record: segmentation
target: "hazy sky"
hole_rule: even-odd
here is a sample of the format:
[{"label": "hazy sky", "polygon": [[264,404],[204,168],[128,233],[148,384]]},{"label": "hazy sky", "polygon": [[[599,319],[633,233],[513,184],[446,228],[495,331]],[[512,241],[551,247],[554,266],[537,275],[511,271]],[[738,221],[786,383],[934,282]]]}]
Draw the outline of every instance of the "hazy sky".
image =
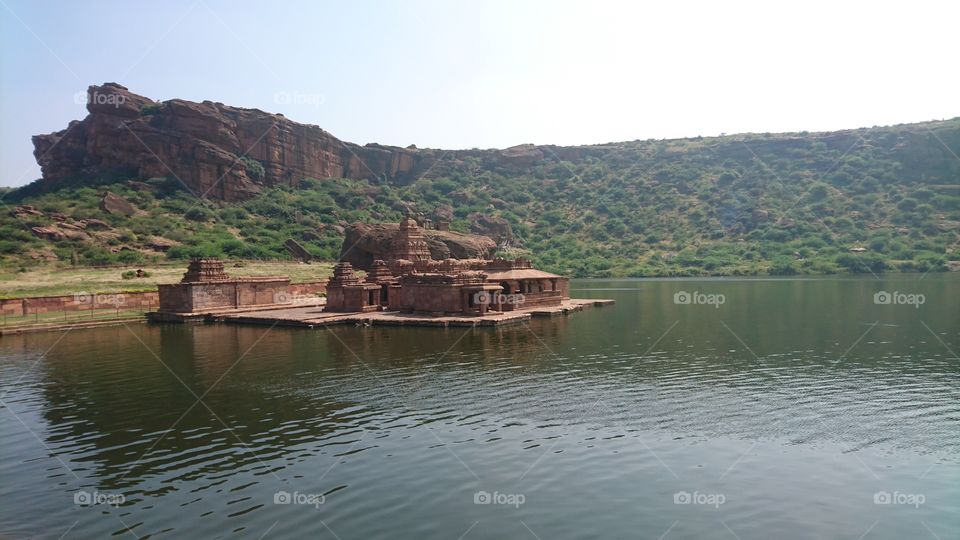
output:
[{"label": "hazy sky", "polygon": [[471,2],[252,2],[201,0],[51,2],[0,0],[0,130],[0,185],[21,185],[39,177],[29,136],[59,130],[87,113],[74,96],[91,84],[113,81],[154,99],[210,100],[282,113],[294,120],[318,125],[347,141],[448,148],[505,147],[522,143],[578,144],[743,132],[814,131],[960,117],[959,2],[725,2],[481,1]]}]

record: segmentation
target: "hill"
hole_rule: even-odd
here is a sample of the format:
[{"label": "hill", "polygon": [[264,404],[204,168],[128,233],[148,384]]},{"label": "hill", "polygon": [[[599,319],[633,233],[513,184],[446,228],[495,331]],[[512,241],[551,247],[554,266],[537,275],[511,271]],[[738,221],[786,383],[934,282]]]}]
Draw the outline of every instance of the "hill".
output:
[{"label": "hill", "polygon": [[[575,147],[526,145],[504,150],[445,150],[352,145],[279,117],[281,136],[284,152],[237,152],[227,131],[219,147],[187,133],[205,133],[223,121],[237,133],[244,122],[277,115],[207,103],[172,101],[161,104],[146,101],[124,114],[131,130],[164,149],[171,162],[152,163],[151,152],[129,150],[130,139],[114,145],[111,156],[96,141],[118,136],[120,129],[78,125],[68,131],[101,137],[78,146],[70,133],[39,137],[38,154],[46,178],[5,195],[9,210],[1,220],[0,256],[5,266],[26,266],[52,260],[77,264],[136,262],[201,255],[267,259],[289,257],[284,242],[293,237],[318,259],[338,258],[346,227],[353,222],[395,222],[408,210],[451,223],[451,230],[491,235],[507,253],[526,253],[543,269],[580,276],[727,275],[946,270],[960,259],[956,249],[960,228],[960,119],[823,133],[753,134],[669,140],[650,140]],[[185,155],[178,140],[192,140],[192,152],[212,152],[221,163],[216,176],[192,174],[199,160]],[[243,168],[242,189],[222,189],[216,179],[238,179],[231,170]],[[211,106],[220,117],[196,127]],[[85,122],[99,122],[95,106]],[[62,145],[65,158],[50,161],[52,157]],[[310,158],[319,147],[327,161]]]}]

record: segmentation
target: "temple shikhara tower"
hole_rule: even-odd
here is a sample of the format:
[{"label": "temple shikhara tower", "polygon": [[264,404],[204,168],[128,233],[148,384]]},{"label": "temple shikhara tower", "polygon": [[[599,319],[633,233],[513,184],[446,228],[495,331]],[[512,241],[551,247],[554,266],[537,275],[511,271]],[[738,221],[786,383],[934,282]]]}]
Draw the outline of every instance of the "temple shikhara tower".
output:
[{"label": "temple shikhara tower", "polygon": [[428,262],[432,259],[426,239],[415,220],[409,216],[401,220],[399,230],[392,243],[393,247],[392,258],[396,260],[403,260],[410,261],[416,264]]}]

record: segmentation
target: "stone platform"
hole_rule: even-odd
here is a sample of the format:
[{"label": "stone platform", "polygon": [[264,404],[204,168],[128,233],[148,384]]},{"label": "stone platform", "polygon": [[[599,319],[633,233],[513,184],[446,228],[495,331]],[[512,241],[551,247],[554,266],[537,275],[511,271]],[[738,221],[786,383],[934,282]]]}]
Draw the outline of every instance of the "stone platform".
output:
[{"label": "stone platform", "polygon": [[246,313],[266,313],[296,309],[304,309],[321,310],[325,305],[325,298],[317,298],[316,301],[305,304],[301,303],[296,305],[288,304],[269,304],[239,308],[220,308],[191,312],[167,312],[159,311],[146,313],[147,320],[151,322],[167,322],[182,323],[215,321],[230,315],[238,315]]},{"label": "stone platform", "polygon": [[342,324],[350,324],[368,326],[417,326],[454,327],[499,326],[524,323],[534,317],[548,317],[565,315],[591,307],[614,304],[614,300],[597,300],[571,299],[564,301],[560,306],[535,308],[528,310],[519,310],[503,313],[488,313],[482,317],[476,316],[434,316],[387,311],[360,313],[346,313],[324,312],[320,306],[283,307],[260,310],[246,310],[239,312],[209,314],[205,320],[239,324],[279,325],[311,328]]}]

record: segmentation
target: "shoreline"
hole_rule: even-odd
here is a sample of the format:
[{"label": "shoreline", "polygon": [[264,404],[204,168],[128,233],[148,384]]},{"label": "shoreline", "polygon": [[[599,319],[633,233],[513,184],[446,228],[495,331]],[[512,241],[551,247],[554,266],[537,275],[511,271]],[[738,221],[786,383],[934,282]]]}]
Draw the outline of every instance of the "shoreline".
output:
[{"label": "shoreline", "polygon": [[[851,278],[874,275],[869,272],[851,273],[808,273],[786,274],[754,273],[716,273],[696,275],[681,275],[668,273],[645,276],[587,276],[581,277],[569,276],[570,280],[689,280],[708,279],[712,280],[725,279],[812,279],[838,277]],[[92,295],[156,293],[160,284],[176,283],[179,278],[178,274],[167,280],[138,286],[136,281],[125,283],[126,287],[121,286],[91,287],[78,282],[75,291],[65,294],[55,294],[44,291],[55,287],[38,287],[22,291],[0,292],[0,303],[28,299],[47,298],[80,294]],[[332,267],[335,262],[325,261],[315,261],[311,264],[299,263],[295,261],[238,261],[229,261],[233,263],[244,262],[249,264],[285,266],[301,268],[317,268],[319,280],[300,277],[290,281],[294,285],[323,281],[330,275],[324,270]],[[41,269],[52,273],[85,271],[92,272],[108,270],[130,270],[143,269],[149,271],[159,268],[185,270],[187,262],[172,264],[162,263],[154,266],[80,267],[44,267]],[[917,271],[885,270],[875,276],[888,276],[940,274],[948,274],[960,271],[960,261],[946,261],[947,270],[921,272]],[[0,273],[15,273],[17,268],[0,268]],[[67,283],[57,287],[67,290]],[[0,281],[0,291],[4,289]]]}]

